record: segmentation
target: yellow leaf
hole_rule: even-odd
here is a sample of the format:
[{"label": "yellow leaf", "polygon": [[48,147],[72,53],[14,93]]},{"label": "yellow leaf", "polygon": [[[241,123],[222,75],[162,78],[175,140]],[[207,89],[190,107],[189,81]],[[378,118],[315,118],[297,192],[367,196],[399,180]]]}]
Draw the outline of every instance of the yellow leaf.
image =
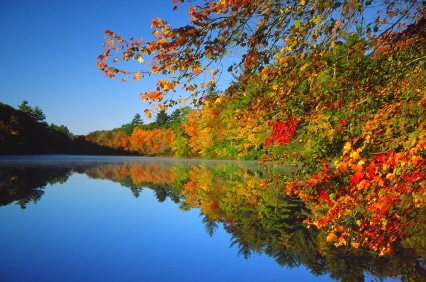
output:
[{"label": "yellow leaf", "polygon": [[355,151],[351,153],[350,156],[353,160],[353,161],[357,161],[360,157],[359,153]]},{"label": "yellow leaf", "polygon": [[343,148],[343,154],[345,154],[350,151],[351,147],[351,143],[350,142],[346,142]]},{"label": "yellow leaf", "polygon": [[303,71],[310,65],[307,63],[303,65],[300,69],[300,71]]},{"label": "yellow leaf", "polygon": [[159,30],[154,30],[153,32],[154,36],[158,38],[159,36],[160,38],[161,32],[160,34]]},{"label": "yellow leaf", "polygon": [[142,57],[140,56],[138,56],[137,61],[138,59],[139,63],[143,63],[144,61]]}]

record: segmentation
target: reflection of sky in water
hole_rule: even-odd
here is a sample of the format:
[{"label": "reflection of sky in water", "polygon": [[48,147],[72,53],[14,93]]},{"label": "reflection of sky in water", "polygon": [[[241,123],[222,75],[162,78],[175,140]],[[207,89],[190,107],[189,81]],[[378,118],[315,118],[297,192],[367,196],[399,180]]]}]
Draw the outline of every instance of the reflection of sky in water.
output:
[{"label": "reflection of sky in water", "polygon": [[327,277],[316,277],[303,270],[282,268],[271,258],[264,256],[254,256],[247,260],[237,256],[238,250],[234,247],[230,249],[230,236],[221,228],[211,237],[205,232],[198,209],[187,212],[179,210],[178,205],[168,200],[162,203],[157,202],[151,189],[144,189],[139,198],[135,198],[130,190],[108,180],[93,180],[82,174],[75,174],[65,183],[46,187],[46,193],[36,205],[28,204],[26,210],[21,210],[19,206],[14,204],[0,208],[0,220],[2,227],[0,238],[0,281],[314,281],[330,281]]}]

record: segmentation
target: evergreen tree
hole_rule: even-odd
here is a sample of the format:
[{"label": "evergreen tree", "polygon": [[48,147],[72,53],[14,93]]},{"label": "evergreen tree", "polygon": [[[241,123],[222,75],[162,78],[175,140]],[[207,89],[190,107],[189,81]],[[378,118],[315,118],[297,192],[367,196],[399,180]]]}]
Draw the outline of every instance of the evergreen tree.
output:
[{"label": "evergreen tree", "polygon": [[132,121],[131,120],[131,125],[133,128],[139,126],[143,124],[143,121],[140,114],[139,113],[135,114],[135,115]]},{"label": "evergreen tree", "polygon": [[32,110],[31,108],[31,112],[30,116],[37,122],[43,122],[46,118],[46,117],[41,109],[37,106],[35,106]]},{"label": "evergreen tree", "polygon": [[188,106],[180,108],[174,110],[171,114],[169,120],[171,126],[179,126],[179,124],[187,120],[187,115],[193,110],[189,107]]},{"label": "evergreen tree", "polygon": [[46,117],[43,112],[39,107],[40,106],[36,106],[33,108],[30,106],[27,100],[25,100],[20,104],[18,109],[22,112],[26,114],[35,121],[38,122],[43,122],[46,118]]},{"label": "evergreen tree", "polygon": [[166,111],[164,110],[160,110],[157,114],[156,119],[155,117],[155,122],[154,122],[157,128],[167,128],[169,124],[170,118]]},{"label": "evergreen tree", "polygon": [[28,115],[30,114],[32,110],[30,106],[27,104],[29,104],[27,100],[24,100],[19,106],[18,108],[19,110],[20,111],[27,114]]}]

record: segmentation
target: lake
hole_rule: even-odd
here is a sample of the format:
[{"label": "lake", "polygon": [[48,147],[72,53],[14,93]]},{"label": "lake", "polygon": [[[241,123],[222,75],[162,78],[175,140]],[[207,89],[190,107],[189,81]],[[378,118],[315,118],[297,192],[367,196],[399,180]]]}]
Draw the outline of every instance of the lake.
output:
[{"label": "lake", "polygon": [[304,210],[300,203],[289,203],[280,189],[264,189],[261,182],[275,175],[276,171],[267,170],[252,162],[191,160],[142,157],[54,156],[0,156],[0,220],[2,224],[0,239],[0,281],[336,281],[360,281],[399,275],[399,266],[407,264],[424,267],[423,259],[416,255],[417,261],[405,253],[382,260],[365,253],[354,253],[344,248],[338,248],[332,253],[324,253],[318,243],[316,231],[301,224],[297,219]]}]

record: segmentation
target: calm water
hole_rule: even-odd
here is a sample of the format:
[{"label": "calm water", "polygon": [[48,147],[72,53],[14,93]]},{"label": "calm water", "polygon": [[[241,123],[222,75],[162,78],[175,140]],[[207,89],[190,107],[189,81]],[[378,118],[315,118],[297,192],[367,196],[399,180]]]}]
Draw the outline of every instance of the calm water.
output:
[{"label": "calm water", "polygon": [[[328,272],[333,272],[332,277],[359,280],[359,271],[353,276],[348,276],[348,269],[355,269],[356,262],[347,261],[347,265],[332,266],[347,259],[347,253],[335,256],[335,261],[328,261],[333,258],[313,250],[316,240],[308,230],[293,226],[285,213],[289,208],[281,210],[281,205],[277,204],[272,211],[266,208],[271,201],[279,203],[279,195],[265,194],[258,184],[270,174],[251,162],[177,160],[156,158],[126,157],[51,156],[33,156],[29,157],[0,157],[0,220],[2,227],[0,234],[0,281],[334,281]],[[366,280],[374,278],[370,263],[360,269]],[[301,207],[291,206],[292,211],[297,211]]]}]

